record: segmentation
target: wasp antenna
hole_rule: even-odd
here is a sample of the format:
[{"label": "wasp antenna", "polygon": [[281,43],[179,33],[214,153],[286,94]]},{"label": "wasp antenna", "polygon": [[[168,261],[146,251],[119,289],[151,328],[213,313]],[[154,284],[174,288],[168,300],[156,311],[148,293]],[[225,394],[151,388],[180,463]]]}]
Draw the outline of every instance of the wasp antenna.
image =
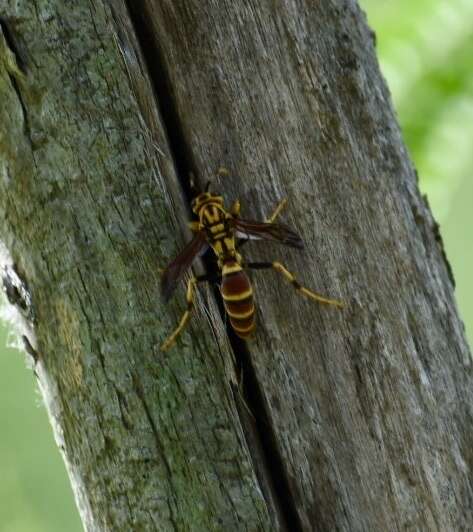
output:
[{"label": "wasp antenna", "polygon": [[211,183],[210,179],[206,184],[205,188],[205,192],[208,192],[210,188]]},{"label": "wasp antenna", "polygon": [[220,167],[219,167],[217,171],[217,175],[220,177],[229,177],[230,173],[228,169],[222,166]]}]

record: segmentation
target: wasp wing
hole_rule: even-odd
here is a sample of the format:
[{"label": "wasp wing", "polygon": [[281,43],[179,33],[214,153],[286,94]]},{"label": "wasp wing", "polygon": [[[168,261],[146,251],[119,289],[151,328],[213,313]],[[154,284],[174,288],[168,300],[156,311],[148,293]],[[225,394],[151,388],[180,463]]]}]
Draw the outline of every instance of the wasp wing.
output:
[{"label": "wasp wing", "polygon": [[299,235],[287,226],[283,224],[273,223],[268,223],[246,220],[238,218],[233,218],[232,224],[236,232],[236,237],[244,239],[260,239],[276,241],[288,246],[300,249],[304,247],[303,242]]},{"label": "wasp wing", "polygon": [[161,280],[161,292],[165,302],[169,300],[179,281],[195,259],[206,251],[208,246],[207,240],[204,232],[199,231],[162,273]]}]

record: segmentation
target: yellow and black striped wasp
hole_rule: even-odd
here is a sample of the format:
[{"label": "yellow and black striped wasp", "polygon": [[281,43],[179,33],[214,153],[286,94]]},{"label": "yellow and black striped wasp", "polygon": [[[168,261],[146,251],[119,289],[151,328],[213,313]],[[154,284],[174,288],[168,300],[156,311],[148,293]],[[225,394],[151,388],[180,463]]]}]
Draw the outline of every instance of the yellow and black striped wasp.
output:
[{"label": "yellow and black striped wasp", "polygon": [[193,306],[196,285],[201,282],[212,281],[220,282],[220,289],[226,313],[228,314],[232,328],[239,337],[247,340],[255,330],[255,310],[253,290],[245,269],[273,269],[281,273],[294,287],[298,292],[320,303],[343,307],[341,302],[323,297],[300,285],[294,276],[279,262],[246,262],[238,251],[240,245],[251,239],[258,239],[276,241],[296,249],[303,249],[303,243],[300,237],[286,225],[274,222],[286,203],[286,199],[280,202],[270,217],[264,222],[246,220],[239,217],[240,209],[240,202],[236,200],[228,211],[225,207],[223,197],[209,191],[209,182],[205,191],[195,196],[191,205],[193,213],[199,218],[188,225],[194,234],[193,238],[163,272],[161,280],[161,287],[164,300],[168,301],[180,281],[195,259],[211,247],[216,254],[219,274],[217,278],[213,275],[192,276],[188,282],[186,295],[187,307],[177,327],[160,348],[165,351],[170,348],[189,320]]}]

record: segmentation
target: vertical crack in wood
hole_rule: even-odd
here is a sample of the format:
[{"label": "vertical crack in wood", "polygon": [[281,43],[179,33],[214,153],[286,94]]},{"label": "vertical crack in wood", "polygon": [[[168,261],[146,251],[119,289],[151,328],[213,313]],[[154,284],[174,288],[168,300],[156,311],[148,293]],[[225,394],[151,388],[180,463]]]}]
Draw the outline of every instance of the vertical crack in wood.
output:
[{"label": "vertical crack in wood", "polygon": [[155,94],[155,99],[160,112],[177,176],[187,199],[191,199],[190,175],[196,173],[191,150],[186,141],[176,109],[175,103],[173,99],[170,81],[163,63],[161,50],[159,49],[140,2],[134,2],[130,0],[124,0],[132,23],[135,29],[136,37],[141,49]]},{"label": "vertical crack in wood", "polygon": [[24,58],[24,54],[21,52],[21,48],[9,21],[5,17],[0,17],[0,30],[10,51],[12,52],[15,58],[16,63],[20,71],[24,74],[26,73],[26,62]]},{"label": "vertical crack in wood", "polygon": [[264,393],[260,385],[252,362],[250,353],[244,341],[236,336],[228,323],[227,328],[229,339],[242,375],[243,398],[254,417],[252,425],[253,430],[257,435],[262,451],[262,455],[266,472],[270,479],[273,495],[278,502],[278,510],[285,526],[289,530],[296,532],[302,531],[303,527],[299,517],[286,470],[277,440]]},{"label": "vertical crack in wood", "polygon": [[20,48],[12,30],[7,20],[0,17],[0,35],[2,35],[5,43],[11,55],[11,61],[7,72],[13,89],[17,96],[22,112],[23,118],[24,132],[25,136],[28,141],[33,153],[33,145],[29,120],[27,109],[21,90],[20,85],[18,80],[24,77],[26,70],[26,64],[20,51]]},{"label": "vertical crack in wood", "polygon": [[[271,420],[264,394],[258,381],[248,348],[242,340],[238,338],[227,323],[227,331],[236,361],[236,371],[242,375],[243,383],[243,399],[254,417],[253,424],[251,420],[241,421],[245,432],[249,430],[253,432],[252,437],[245,434],[251,452],[255,452],[253,441],[258,441],[258,453],[262,458],[264,471],[255,471],[266,498],[268,498],[267,490],[263,485],[268,485],[277,508],[276,509],[282,528],[298,532],[303,530],[277,440]],[[189,203],[192,198],[190,175],[196,173],[191,149],[186,140],[172,94],[171,85],[158,44],[146,18],[146,13],[140,3],[126,0],[126,4],[151,80],[174,162],[177,176]],[[203,261],[207,271],[216,271],[215,263],[204,256]],[[224,320],[225,311],[216,287],[215,294],[221,316]],[[241,408],[238,408],[240,419],[244,415]],[[260,478],[263,473],[268,477],[264,481]],[[259,457],[253,457],[256,462]],[[269,507],[273,505],[268,501]]]}]

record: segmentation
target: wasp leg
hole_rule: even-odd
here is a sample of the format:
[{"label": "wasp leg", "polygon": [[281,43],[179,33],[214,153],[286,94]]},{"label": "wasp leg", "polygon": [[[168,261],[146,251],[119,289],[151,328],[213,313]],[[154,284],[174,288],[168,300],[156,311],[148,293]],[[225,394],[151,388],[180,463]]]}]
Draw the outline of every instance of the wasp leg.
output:
[{"label": "wasp leg", "polygon": [[217,175],[221,177],[229,177],[230,175],[230,171],[226,168],[222,166],[220,167],[219,167],[217,171]]},{"label": "wasp leg", "polygon": [[[282,210],[285,206],[287,202],[286,197],[280,201],[273,212],[270,217],[266,219],[265,223],[273,223]],[[239,249],[251,239],[249,238],[243,238],[238,240],[236,244],[236,248]],[[239,204],[237,206],[238,212],[235,214],[238,215],[240,208],[239,200],[238,202],[237,200],[231,208],[231,213],[234,214],[233,210],[234,210],[237,203]]]},{"label": "wasp leg", "polygon": [[161,346],[160,350],[164,351],[168,350],[174,343],[176,339],[185,327],[191,316],[194,304],[195,288],[198,283],[209,281],[210,282],[215,282],[219,279],[213,274],[208,274],[195,277],[194,275],[188,282],[186,295],[187,307],[186,311],[184,312],[178,325],[174,331]]},{"label": "wasp leg", "polygon": [[198,232],[201,228],[201,226],[199,222],[197,221],[192,221],[188,223],[188,225],[189,229],[193,232]]},{"label": "wasp leg", "polygon": [[233,216],[238,216],[240,212],[241,208],[241,205],[239,200],[235,200],[230,209],[230,214]]},{"label": "wasp leg", "polygon": [[343,309],[344,305],[341,301],[326,298],[314,292],[303,286],[296,280],[295,276],[284,267],[284,265],[278,262],[259,262],[255,263],[246,263],[245,267],[256,269],[267,269],[271,268],[282,274],[293,286],[298,292],[320,303],[324,304],[333,305]]},{"label": "wasp leg", "polygon": [[273,212],[270,217],[267,218],[266,222],[269,223],[273,223],[274,221],[280,213],[285,206],[287,202],[287,198],[284,198],[284,199],[280,201]]},{"label": "wasp leg", "polygon": [[[280,213],[285,206],[287,202],[287,201],[286,197],[284,199],[280,201],[273,212],[270,217],[266,219],[265,223],[273,223],[274,221]],[[251,239],[249,238],[243,238],[239,240],[238,239],[236,246],[237,249],[239,249]],[[239,211],[239,203],[238,201],[238,213]],[[234,208],[234,206],[232,206],[232,211]]]}]

